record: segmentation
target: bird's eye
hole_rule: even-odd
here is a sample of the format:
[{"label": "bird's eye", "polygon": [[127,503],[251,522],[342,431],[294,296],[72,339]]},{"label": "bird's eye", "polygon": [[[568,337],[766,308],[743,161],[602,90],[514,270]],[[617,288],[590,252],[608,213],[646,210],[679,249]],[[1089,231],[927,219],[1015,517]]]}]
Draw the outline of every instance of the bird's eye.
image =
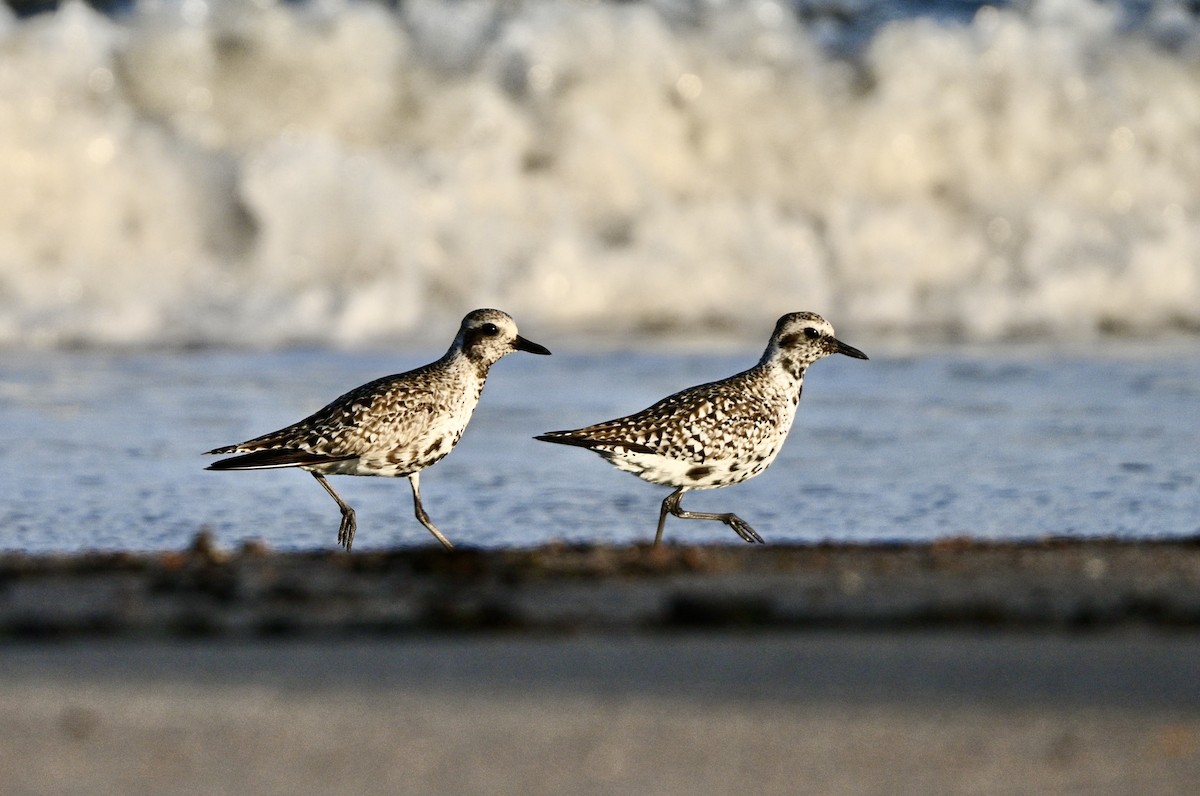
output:
[{"label": "bird's eye", "polygon": [[496,324],[488,322],[484,324],[480,327],[483,334],[487,336],[494,336],[499,334],[500,329]]},{"label": "bird's eye", "polygon": [[807,327],[803,330],[804,336],[810,340],[814,340],[819,339],[820,335],[819,331],[812,327]]}]

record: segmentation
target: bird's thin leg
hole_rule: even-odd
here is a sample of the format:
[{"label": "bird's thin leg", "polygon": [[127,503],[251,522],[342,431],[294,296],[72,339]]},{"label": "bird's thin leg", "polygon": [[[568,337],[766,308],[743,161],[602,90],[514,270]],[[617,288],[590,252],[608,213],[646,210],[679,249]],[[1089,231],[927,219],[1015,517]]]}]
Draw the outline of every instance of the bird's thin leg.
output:
[{"label": "bird's thin leg", "polygon": [[660,536],[667,512],[682,519],[691,519],[714,520],[722,522],[730,527],[745,541],[749,543],[764,543],[762,537],[747,523],[735,514],[731,513],[719,513],[693,512],[681,509],[680,503],[685,489],[679,488],[664,500],[660,517],[659,532]]},{"label": "bird's thin leg", "polygon": [[408,476],[413,494],[415,514],[417,518],[446,549],[453,549],[454,545],[441,533],[433,523],[424,509],[421,500],[419,490],[419,473],[414,473]]},{"label": "bird's thin leg", "polygon": [[338,533],[338,542],[345,547],[346,551],[350,551],[356,528],[356,518],[354,510],[342,500],[329,484],[323,475],[314,471],[309,471],[318,482],[336,502],[341,512],[341,521]]},{"label": "bird's thin leg", "polygon": [[680,487],[665,498],[662,504],[655,539],[653,544],[654,548],[660,546],[667,516],[669,512],[674,513],[685,489],[686,488]]}]

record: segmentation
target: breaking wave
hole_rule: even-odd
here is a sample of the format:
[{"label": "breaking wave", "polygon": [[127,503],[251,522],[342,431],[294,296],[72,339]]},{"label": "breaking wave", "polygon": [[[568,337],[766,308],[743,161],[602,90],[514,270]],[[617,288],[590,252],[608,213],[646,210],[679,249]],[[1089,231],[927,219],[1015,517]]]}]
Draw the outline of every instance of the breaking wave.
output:
[{"label": "breaking wave", "polygon": [[415,334],[423,323],[452,323],[473,306],[498,305],[538,329],[680,332],[755,328],[790,309],[820,310],[860,341],[874,333],[992,341],[1036,334],[1072,338],[1200,330],[1200,25],[1183,4],[1151,4],[1135,21],[1119,7],[1080,0],[1041,0],[1021,9],[983,7],[962,25],[921,16],[882,23],[853,55],[828,48],[821,20],[770,0],[619,3],[406,0],[400,7],[323,0],[299,5],[239,0],[163,0],[109,18],[75,2],[31,18],[0,17],[0,345],[278,345],[317,341],[349,346]]}]

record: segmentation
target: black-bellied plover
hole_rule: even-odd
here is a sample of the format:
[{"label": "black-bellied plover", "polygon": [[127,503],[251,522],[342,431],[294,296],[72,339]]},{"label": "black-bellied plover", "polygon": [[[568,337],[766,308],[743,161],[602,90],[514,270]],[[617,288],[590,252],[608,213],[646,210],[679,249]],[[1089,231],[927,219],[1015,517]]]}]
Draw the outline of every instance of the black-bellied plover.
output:
[{"label": "black-bellied plover", "polygon": [[324,476],[330,474],[407,477],[411,486],[416,517],[445,548],[454,547],[432,522],[421,504],[418,473],[446,456],[459,441],[475,409],[491,366],[506,355],[518,350],[547,356],[551,351],[518,335],[516,323],[507,313],[492,309],[477,309],[466,316],[452,345],[442,359],[405,373],[383,377],[352,390],[310,416],[286,428],[237,444],[210,450],[209,454],[242,454],[210,464],[209,470],[238,470],[298,467],[309,471],[342,510],[337,541],[350,551],[357,525],[354,510],[334,491]]},{"label": "black-bellied plover", "polygon": [[660,545],[667,514],[686,519],[718,520],[728,525],[746,542],[762,544],[763,540],[744,520],[732,513],[708,513],[685,511],[680,505],[683,494],[691,490],[717,488],[739,483],[762,473],[777,456],[793,422],[807,366],[834,353],[866,360],[866,354],[836,339],[832,325],[812,312],[786,314],[777,323],[763,356],[755,367],[727,378],[680,391],[635,414],[573,430],[550,432],[535,439],[592,449],[616,467],[652,483],[676,488],[662,503],[654,545]]}]

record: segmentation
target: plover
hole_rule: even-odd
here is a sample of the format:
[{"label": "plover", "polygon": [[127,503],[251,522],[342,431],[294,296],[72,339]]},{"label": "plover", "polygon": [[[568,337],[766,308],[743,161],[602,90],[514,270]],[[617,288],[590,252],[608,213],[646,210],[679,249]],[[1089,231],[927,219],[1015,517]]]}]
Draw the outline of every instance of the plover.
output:
[{"label": "plover", "polygon": [[801,312],[781,316],[758,365],[735,375],[680,391],[637,413],[578,429],[550,432],[534,439],[591,449],[618,468],[650,482],[676,488],[662,502],[654,545],[660,545],[667,514],[684,519],[721,520],[748,543],[763,543],[762,537],[736,514],[691,512],[681,508],[682,495],[690,490],[718,488],[746,481],[764,471],[777,456],[792,424],[800,397],[805,371],[813,362],[835,353],[866,360],[866,354],[836,339],[832,325],[815,313]]},{"label": "plover", "polygon": [[422,505],[419,489],[419,472],[444,458],[459,441],[476,406],[491,366],[506,355],[518,350],[547,356],[551,351],[518,335],[516,323],[507,313],[492,309],[478,309],[466,315],[450,348],[441,359],[414,370],[377,379],[348,392],[305,419],[277,431],[241,443],[210,450],[208,455],[241,454],[209,465],[208,470],[241,470],[298,467],[309,471],[342,511],[337,541],[350,551],[357,525],[354,511],[332,488],[324,476],[334,474],[409,478],[416,517],[446,549],[454,547],[432,522]]}]

